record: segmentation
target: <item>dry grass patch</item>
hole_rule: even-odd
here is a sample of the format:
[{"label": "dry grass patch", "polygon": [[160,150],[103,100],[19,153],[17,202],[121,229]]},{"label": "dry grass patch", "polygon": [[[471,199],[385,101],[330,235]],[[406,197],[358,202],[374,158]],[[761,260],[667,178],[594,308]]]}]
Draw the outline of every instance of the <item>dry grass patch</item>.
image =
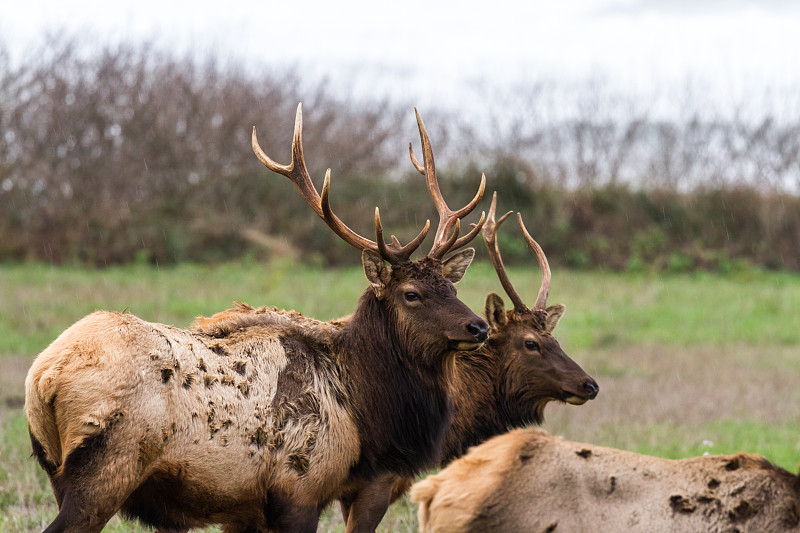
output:
[{"label": "dry grass patch", "polygon": [[800,368],[800,356],[796,347],[685,347],[651,346],[579,351],[572,354],[600,383],[600,394],[596,400],[581,407],[554,405],[548,408],[547,430],[571,439],[669,457],[683,457],[705,452],[728,453],[742,450],[760,454],[788,469],[795,470],[800,459]]}]

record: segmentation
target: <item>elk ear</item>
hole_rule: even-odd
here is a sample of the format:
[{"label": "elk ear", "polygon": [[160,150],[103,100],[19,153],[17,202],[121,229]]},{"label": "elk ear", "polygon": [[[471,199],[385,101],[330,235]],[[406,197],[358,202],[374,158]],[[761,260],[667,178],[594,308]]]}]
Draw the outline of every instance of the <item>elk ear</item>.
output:
[{"label": "elk ear", "polygon": [[549,334],[553,331],[563,315],[565,311],[565,305],[561,304],[557,304],[552,306],[547,307],[546,312],[547,313],[545,327],[546,330]]},{"label": "elk ear", "polygon": [[500,296],[492,292],[487,295],[485,306],[485,315],[486,319],[489,324],[492,331],[498,330],[507,324],[508,320],[503,300]]},{"label": "elk ear", "polygon": [[468,248],[455,254],[446,260],[443,265],[443,276],[452,283],[456,283],[461,280],[474,257],[476,251],[472,248]]},{"label": "elk ear", "polygon": [[380,255],[369,249],[365,249],[362,253],[362,263],[366,275],[376,296],[380,299],[386,295],[386,290],[391,278],[391,268]]}]

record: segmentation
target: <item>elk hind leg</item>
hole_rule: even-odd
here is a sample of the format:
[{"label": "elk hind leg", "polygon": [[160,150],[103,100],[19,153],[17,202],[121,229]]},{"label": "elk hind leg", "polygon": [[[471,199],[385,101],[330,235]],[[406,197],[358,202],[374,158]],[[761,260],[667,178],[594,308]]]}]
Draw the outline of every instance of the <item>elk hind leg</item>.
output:
[{"label": "elk hind leg", "polygon": [[69,453],[60,470],[52,479],[54,490],[60,497],[59,512],[54,521],[46,528],[45,533],[99,533],[136,486],[137,452],[135,443],[133,450],[115,449],[109,445],[109,435],[107,431],[86,438],[82,444]]},{"label": "elk hind leg", "polygon": [[58,487],[55,483],[55,477],[58,471],[58,466],[48,459],[43,447],[39,441],[29,429],[29,434],[32,447],[32,454],[37,460],[42,469],[44,470],[48,477],[59,508],[62,506],[63,495],[58,492]]}]

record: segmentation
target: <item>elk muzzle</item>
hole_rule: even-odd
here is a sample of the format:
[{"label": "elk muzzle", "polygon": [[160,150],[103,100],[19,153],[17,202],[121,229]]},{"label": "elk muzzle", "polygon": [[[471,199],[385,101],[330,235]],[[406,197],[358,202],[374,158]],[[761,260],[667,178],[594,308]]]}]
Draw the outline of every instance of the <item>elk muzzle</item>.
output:
[{"label": "elk muzzle", "polygon": [[589,400],[593,400],[599,394],[599,386],[593,378],[587,377],[578,389],[573,391],[562,389],[562,400],[573,405],[581,405],[585,403]]},{"label": "elk muzzle", "polygon": [[466,325],[465,337],[461,338],[449,338],[450,348],[457,351],[472,351],[481,347],[488,338],[489,330],[489,326],[486,321],[479,317],[475,316],[475,318]]}]

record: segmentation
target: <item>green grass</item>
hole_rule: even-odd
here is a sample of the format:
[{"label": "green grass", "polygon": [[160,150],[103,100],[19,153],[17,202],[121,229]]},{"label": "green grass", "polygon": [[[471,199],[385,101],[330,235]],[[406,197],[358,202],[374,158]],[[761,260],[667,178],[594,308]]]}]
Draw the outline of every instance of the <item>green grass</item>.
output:
[{"label": "green grass", "polygon": [[[330,319],[351,312],[367,281],[359,268],[335,270],[303,267],[283,262],[266,265],[246,262],[212,266],[187,264],[165,268],[137,265],[91,270],[69,267],[54,268],[43,264],[0,265],[0,353],[37,354],[64,329],[86,314],[98,309],[125,309],[145,319],[187,327],[197,314],[210,314],[229,307],[233,300],[295,309],[315,318]],[[554,275],[549,302],[567,304],[568,312],[558,331],[562,342],[574,348],[638,344],[699,345],[800,345],[800,281],[795,274],[748,271],[740,275],[721,276],[702,273],[675,275],[629,274],[558,270]],[[473,264],[459,287],[459,297],[480,313],[487,291],[502,292],[489,264]],[[529,302],[534,301],[540,282],[538,269],[512,268],[508,271],[519,293]]]},{"label": "green grass", "polygon": [[769,424],[752,420],[733,420],[727,419],[709,422],[701,427],[683,428],[677,421],[631,426],[626,428],[628,434],[620,439],[618,435],[619,428],[615,425],[606,424],[593,440],[597,443],[630,450],[639,453],[673,459],[677,459],[707,454],[730,454],[740,452],[746,452],[765,456],[775,463],[796,473],[800,460],[800,433],[797,421],[774,424]]},{"label": "green grass", "polygon": [[[549,303],[565,303],[569,309],[555,332],[565,350],[600,382],[599,398],[582,406],[548,406],[545,428],[566,438],[672,458],[741,451],[761,454],[785,468],[796,472],[800,454],[800,276],[751,270],[726,276],[697,273],[662,275],[558,270],[554,273]],[[185,264],[167,268],[136,265],[95,270],[37,264],[0,265],[0,532],[39,532],[58,512],[45,476],[31,458],[25,421],[21,409],[24,376],[34,356],[71,324],[95,309],[125,309],[147,320],[187,327],[198,314],[209,315],[229,307],[233,300],[293,309],[324,320],[350,313],[367,282],[360,268],[333,270],[278,262],[268,265],[246,262],[210,266]],[[474,264],[459,285],[459,297],[480,313],[488,291],[502,292],[490,264]],[[406,501],[392,507],[380,531],[415,531],[415,508]],[[508,274],[525,301],[533,302],[540,284],[538,269],[510,268]],[[323,515],[319,531],[344,531],[336,508]],[[137,526],[115,519],[104,531],[147,531]]]},{"label": "green grass", "polygon": [[297,310],[320,319],[330,319],[352,312],[360,294],[367,285],[361,269],[329,270],[299,267],[289,263],[277,262],[267,266],[253,263],[209,265],[184,264],[165,268],[134,265],[97,270],[88,270],[72,267],[55,268],[41,264],[19,265],[0,265],[0,281],[4,297],[0,301],[0,353],[34,354],[39,352],[63,330],[83,316],[98,309],[127,310],[145,319],[187,327],[199,313],[208,315],[230,307],[233,300],[244,301],[257,306],[268,305]]},{"label": "green grass", "polygon": [[666,275],[581,272],[557,272],[549,301],[567,303],[569,318],[561,335],[575,347],[593,347],[609,345],[662,344],[683,346],[744,344],[753,345],[800,345],[800,279],[796,274],[756,272],[751,271],[738,276],[712,275],[704,272]]}]

